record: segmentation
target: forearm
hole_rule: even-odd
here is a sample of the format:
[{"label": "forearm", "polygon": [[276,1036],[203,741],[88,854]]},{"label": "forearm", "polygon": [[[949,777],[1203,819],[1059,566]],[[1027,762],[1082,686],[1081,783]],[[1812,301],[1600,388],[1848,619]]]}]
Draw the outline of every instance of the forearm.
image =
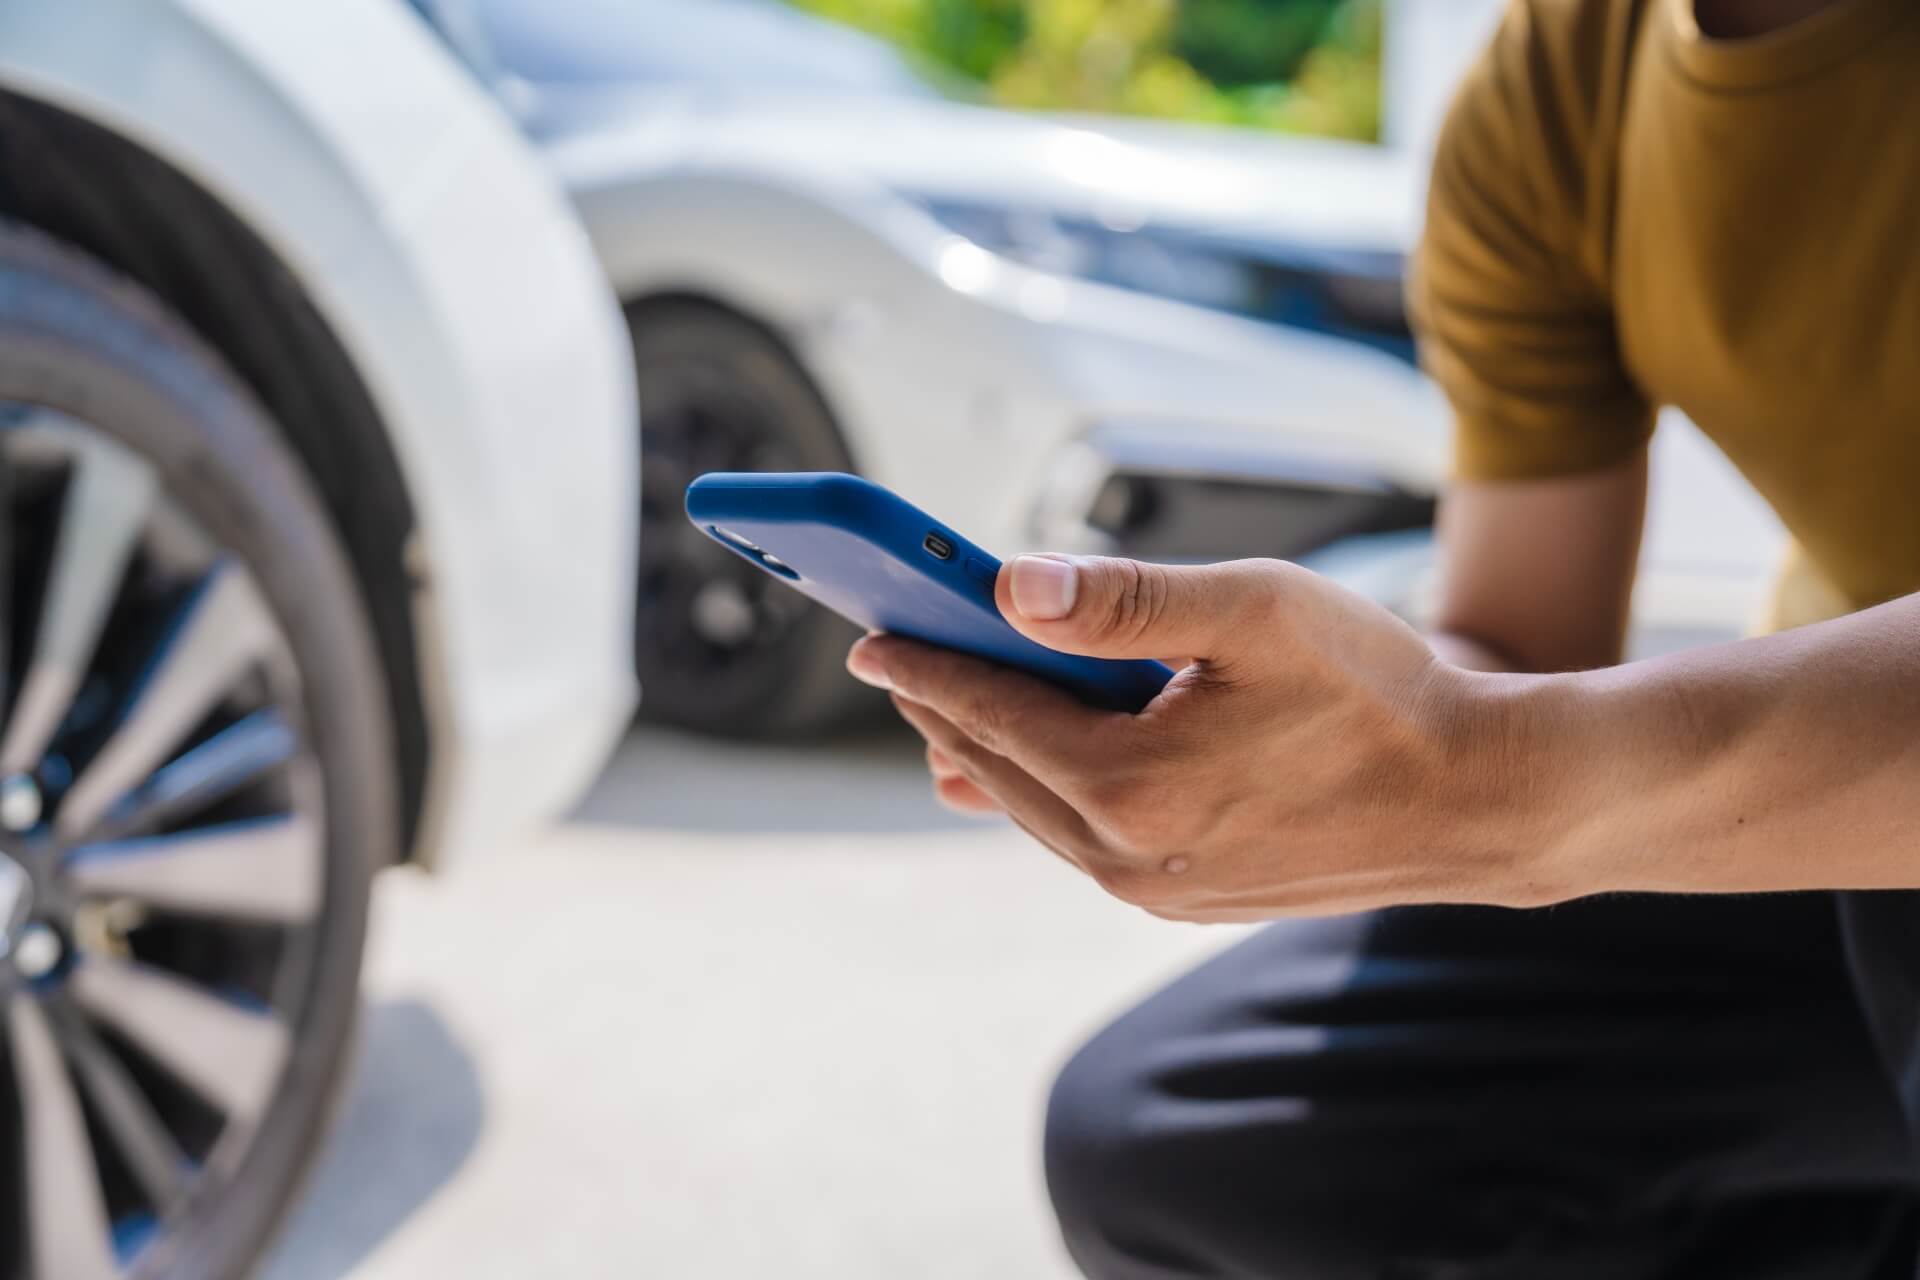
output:
[{"label": "forearm", "polygon": [[1920,594],[1819,627],[1566,677],[1482,677],[1494,701],[1515,713],[1500,769],[1516,783],[1507,838],[1538,844],[1530,874],[1545,898],[1611,891],[1740,892],[1821,888],[1920,888]]}]

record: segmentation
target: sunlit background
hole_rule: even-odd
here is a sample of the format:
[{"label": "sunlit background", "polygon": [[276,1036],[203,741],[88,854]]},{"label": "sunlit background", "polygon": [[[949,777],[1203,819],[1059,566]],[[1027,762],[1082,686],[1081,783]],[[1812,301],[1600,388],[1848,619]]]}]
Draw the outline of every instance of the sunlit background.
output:
[{"label": "sunlit background", "polygon": [[1001,107],[1117,113],[1373,141],[1379,138],[1383,6],[1380,0],[1006,0],[793,0],[797,6],[883,37],[906,52],[935,81]]},{"label": "sunlit background", "polygon": [[[888,485],[993,550],[1094,550],[1186,561],[1266,554],[1305,561],[1419,621],[1433,572],[1431,519],[1448,464],[1446,412],[1419,369],[1401,296],[1434,130],[1499,0],[347,0],[303,7],[194,0],[72,0],[64,7],[0,4],[0,213],[37,231],[0,242],[1,322],[53,326],[80,356],[51,383],[0,334],[0,471],[8,516],[0,851],[14,1127],[0,1126],[0,1280],[202,1274],[259,1255],[267,1277],[1067,1277],[1038,1170],[1039,1119],[1052,1069],[1104,1018],[1233,935],[1160,922],[1101,896],[1008,826],[937,809],[913,738],[840,669],[850,630],[689,528],[680,495],[703,470],[853,470]],[[1642,653],[1738,634],[1781,543],[1773,519],[1684,419],[1659,431],[1634,643]],[[357,1035],[344,1039],[362,841],[405,865],[374,878]],[[144,414],[58,388],[114,386],[130,366],[158,398]],[[135,367],[114,325],[162,327]],[[276,1203],[309,1153],[315,1163],[275,1235]]]}]

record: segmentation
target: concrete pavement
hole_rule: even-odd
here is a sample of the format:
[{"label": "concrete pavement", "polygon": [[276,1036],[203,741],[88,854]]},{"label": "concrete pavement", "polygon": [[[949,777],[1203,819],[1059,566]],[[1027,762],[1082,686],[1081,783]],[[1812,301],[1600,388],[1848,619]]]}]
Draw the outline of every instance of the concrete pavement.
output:
[{"label": "concrete pavement", "polygon": [[1051,1069],[1107,1014],[1238,934],[1161,922],[1105,898],[1010,827],[948,816],[929,800],[916,741],[894,734],[825,746],[745,748],[645,731],[630,738],[573,820],[551,835],[434,878],[397,872],[378,891],[359,1068],[331,1148],[266,1272],[268,1280],[589,1277],[1039,1280],[1072,1275],[1053,1237],[1036,1156],[1041,1109]]}]

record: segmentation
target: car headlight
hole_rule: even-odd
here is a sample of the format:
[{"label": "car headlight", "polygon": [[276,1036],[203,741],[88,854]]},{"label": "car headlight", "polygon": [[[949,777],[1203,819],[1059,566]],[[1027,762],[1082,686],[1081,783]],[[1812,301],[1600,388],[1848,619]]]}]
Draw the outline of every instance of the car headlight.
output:
[{"label": "car headlight", "polygon": [[915,202],[950,230],[983,249],[1032,268],[1365,343],[1411,361],[1414,348],[1402,298],[1403,261],[1400,254],[1340,251],[1273,240],[1218,235],[1144,223],[1113,223],[1031,207],[1008,206],[924,196]]}]

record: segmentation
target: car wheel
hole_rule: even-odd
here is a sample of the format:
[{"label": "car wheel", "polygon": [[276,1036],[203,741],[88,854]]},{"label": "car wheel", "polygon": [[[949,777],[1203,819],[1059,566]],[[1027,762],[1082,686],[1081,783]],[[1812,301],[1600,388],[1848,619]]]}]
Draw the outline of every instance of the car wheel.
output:
[{"label": "car wheel", "polygon": [[323,1133],[350,1039],[372,868],[391,859],[395,830],[392,758],[382,680],[355,585],[323,509],[261,407],[177,318],[125,280],[39,233],[0,222],[0,594],[5,607],[0,785],[0,1276],[39,1280],[238,1276],[258,1258]]},{"label": "car wheel", "polygon": [[684,494],[690,481],[708,471],[850,471],[852,462],[822,401],[805,375],[775,341],[752,324],[717,308],[687,302],[636,307],[630,318],[643,423],[640,568],[635,647],[642,717],[714,734],[749,737],[809,734],[831,729],[877,704],[870,692],[846,675],[843,661],[856,629],[702,535],[684,516]]}]

